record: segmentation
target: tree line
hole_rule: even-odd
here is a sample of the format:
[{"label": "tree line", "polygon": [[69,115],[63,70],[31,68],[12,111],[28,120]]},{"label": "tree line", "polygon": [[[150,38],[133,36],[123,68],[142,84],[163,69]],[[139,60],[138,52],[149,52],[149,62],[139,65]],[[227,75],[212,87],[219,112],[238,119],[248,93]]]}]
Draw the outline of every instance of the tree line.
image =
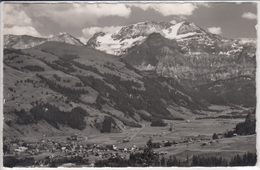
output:
[{"label": "tree line", "polygon": [[13,156],[5,156],[3,160],[4,167],[11,167],[9,168],[15,167],[19,167],[40,166],[40,164],[51,167],[58,167],[66,163],[73,163],[77,165],[89,165],[89,159],[86,159],[80,156],[62,157],[55,158],[51,159],[47,156],[42,160],[38,160],[36,161],[33,157],[29,157],[20,159],[16,158]]},{"label": "tree line", "polygon": [[44,71],[46,70],[42,67],[37,65],[27,65],[23,67],[22,68],[22,69],[26,69],[32,71]]},{"label": "tree line", "polygon": [[71,110],[72,111],[67,112],[61,111],[55,106],[48,103],[41,103],[37,105],[30,109],[30,113],[31,113],[36,123],[40,120],[46,120],[49,124],[58,129],[59,129],[59,124],[66,125],[67,125],[72,128],[82,130],[86,127],[86,123],[84,119],[87,116],[89,116],[89,113],[85,110],[80,107],[76,107]]},{"label": "tree line", "polygon": [[255,116],[256,110],[255,108],[252,112],[248,113],[248,114],[244,122],[238,123],[235,128],[235,133],[239,134],[240,135],[251,135],[256,133],[256,118]]},{"label": "tree line", "polygon": [[153,140],[149,139],[146,146],[143,151],[144,152],[131,153],[128,159],[119,156],[114,158],[111,158],[103,160],[98,160],[95,162],[95,166],[98,167],[147,167],[151,166],[158,167],[170,167],[175,166],[179,167],[202,166],[206,167],[221,166],[255,166],[256,164],[257,158],[256,153],[246,153],[241,156],[240,155],[236,155],[231,158],[231,160],[227,160],[227,159],[221,157],[211,156],[207,157],[205,156],[201,156],[193,155],[191,159],[187,158],[183,160],[179,159],[174,156],[170,156],[168,159],[163,156],[161,156],[153,151],[153,146],[154,146],[152,141]]},{"label": "tree line", "polygon": [[44,77],[44,76],[37,74],[35,75],[38,77],[46,83],[51,89],[68,97],[68,99],[69,99],[75,102],[79,102],[80,100],[79,98],[81,94],[86,94],[90,93],[86,90],[82,89],[75,89],[59,85],[59,84],[54,81]]}]

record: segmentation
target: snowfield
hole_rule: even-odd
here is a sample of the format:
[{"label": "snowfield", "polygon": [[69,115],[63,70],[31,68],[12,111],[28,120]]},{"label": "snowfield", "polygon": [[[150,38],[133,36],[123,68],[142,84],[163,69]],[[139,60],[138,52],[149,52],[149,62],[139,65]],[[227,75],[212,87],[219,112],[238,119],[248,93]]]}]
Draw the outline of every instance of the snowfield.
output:
[{"label": "snowfield", "polygon": [[[127,49],[128,49],[137,44],[139,44],[143,42],[147,36],[143,36],[143,35],[139,36],[140,32],[137,31],[139,30],[131,30],[130,36],[128,36],[124,39],[118,39],[112,38],[116,35],[117,35],[121,34],[124,29],[127,27],[123,27],[121,30],[116,33],[108,33],[103,36],[98,36],[97,38],[97,42],[98,46],[95,48],[101,51],[103,51],[109,54],[118,55],[120,55],[126,53]],[[176,39],[180,40],[183,38],[195,35],[200,33],[192,32],[191,32],[184,34],[177,35],[178,31],[180,28],[185,22],[180,22],[168,28],[162,29],[161,30],[156,27],[150,26],[148,26],[145,30],[141,30],[143,34],[144,32],[148,35],[151,33],[155,33],[153,32],[159,33],[163,36],[168,39]],[[133,29],[143,23],[138,23],[133,25]],[[155,68],[150,67],[146,69],[150,70]],[[134,37],[136,38],[131,38]]]},{"label": "snowfield", "polygon": [[126,39],[122,41],[120,40],[116,40],[112,38],[112,35],[114,34],[106,34],[106,35],[98,37],[97,38],[97,42],[101,45],[95,48],[101,51],[103,51],[109,54],[111,54],[120,55],[122,52],[131,47],[132,47],[137,41],[139,45],[146,37],[141,36],[139,37],[134,38]]}]

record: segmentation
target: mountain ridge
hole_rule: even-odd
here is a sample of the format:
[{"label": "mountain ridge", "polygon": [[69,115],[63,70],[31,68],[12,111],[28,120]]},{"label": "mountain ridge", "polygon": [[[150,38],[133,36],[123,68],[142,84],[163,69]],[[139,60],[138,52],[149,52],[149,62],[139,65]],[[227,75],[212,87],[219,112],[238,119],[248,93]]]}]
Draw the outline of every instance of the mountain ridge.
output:
[{"label": "mountain ridge", "polygon": [[139,45],[137,45],[129,49],[128,53],[121,56],[130,64],[140,70],[154,70],[156,74],[168,77],[174,77],[184,84],[191,86],[195,86],[205,84],[211,81],[221,80],[243,75],[255,76],[255,57],[256,49],[254,46],[246,45],[240,46],[237,51],[231,53],[232,49],[226,52],[222,52],[228,48],[224,45],[220,46],[215,44],[214,48],[205,46],[204,44],[199,44],[197,39],[193,40],[185,41],[180,42],[176,40],[171,40],[164,37],[159,33],[152,33]]},{"label": "mountain ridge", "polygon": [[99,32],[94,34],[89,40],[86,44],[87,47],[94,48],[105,52],[111,54],[118,55],[127,54],[129,49],[136,45],[140,45],[150,34],[155,33],[159,33],[166,38],[171,39],[175,39],[179,42],[186,41],[184,40],[192,38],[197,40],[201,37],[205,37],[207,41],[221,42],[228,41],[226,38],[216,35],[209,33],[193,23],[190,23],[186,21],[181,22],[174,24],[165,22],[145,21],[146,22],[141,22],[127,26],[122,27],[118,32],[112,33]]},{"label": "mountain ridge", "polygon": [[67,33],[61,33],[58,35],[54,36],[50,38],[36,37],[28,35],[14,35],[10,34],[4,35],[4,48],[9,48],[22,49],[26,49],[34,47],[42,44],[49,41],[63,42],[74,45],[83,46],[85,45],[78,39],[74,37]]}]

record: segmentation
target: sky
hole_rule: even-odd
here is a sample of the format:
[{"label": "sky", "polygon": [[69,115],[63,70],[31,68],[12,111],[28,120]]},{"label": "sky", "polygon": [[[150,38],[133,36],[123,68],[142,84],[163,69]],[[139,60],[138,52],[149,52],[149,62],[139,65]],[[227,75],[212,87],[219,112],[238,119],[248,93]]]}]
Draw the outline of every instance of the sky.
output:
[{"label": "sky", "polygon": [[225,3],[220,2],[210,3],[201,2],[191,3],[176,3],[171,2],[159,3],[150,2],[146,3],[135,2],[129,3],[104,3],[106,2],[99,3],[95,2],[89,3],[82,3],[9,3],[5,3],[3,8],[4,34],[29,35],[39,37],[50,37],[66,32],[86,43],[88,39],[92,37],[95,32],[102,31],[112,33],[125,26],[145,21],[158,21],[176,23],[184,21],[192,22],[201,28],[212,33],[228,38],[256,38],[257,14],[257,4],[252,2],[244,3],[237,3],[233,2]]}]

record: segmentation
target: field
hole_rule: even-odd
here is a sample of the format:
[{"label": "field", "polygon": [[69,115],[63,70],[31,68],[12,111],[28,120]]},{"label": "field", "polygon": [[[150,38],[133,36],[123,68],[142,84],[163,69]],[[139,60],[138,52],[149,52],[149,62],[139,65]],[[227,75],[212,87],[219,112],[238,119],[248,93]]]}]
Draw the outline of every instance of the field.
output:
[{"label": "field", "polygon": [[[192,158],[193,155],[216,156],[221,156],[227,159],[237,154],[243,154],[247,152],[256,152],[256,135],[244,136],[237,136],[230,138],[223,137],[223,134],[229,130],[233,130],[236,124],[245,120],[243,119],[204,119],[200,120],[181,121],[169,120],[164,121],[172,125],[173,131],[169,131],[169,126],[165,127],[151,127],[149,123],[145,122],[142,128],[124,128],[122,133],[99,133],[96,131],[83,132],[79,130],[78,137],[87,137],[83,144],[96,144],[103,146],[110,144],[122,149],[127,148],[131,148],[134,144],[138,147],[143,147],[150,138],[152,138],[154,142],[158,142],[162,144],[166,143],[167,141],[179,143],[174,145],[155,149],[156,152],[167,152],[164,158],[168,158],[170,155],[174,155],[180,159]],[[46,139],[58,141],[65,141],[67,137],[71,136],[65,135],[56,136],[48,136]],[[96,160],[102,159],[103,158],[91,155],[87,158],[93,163]],[[49,154],[44,153],[35,156],[35,160],[42,159]],[[33,138],[23,137],[18,138],[25,141],[32,141]],[[215,140],[211,140],[214,133],[218,134],[219,139]],[[54,156],[65,156],[61,153],[55,153]],[[125,143],[122,141],[127,138],[131,141]],[[121,156],[127,156],[127,153],[120,153]],[[109,153],[114,153],[114,151],[109,151]],[[206,146],[202,146],[205,142]],[[34,139],[37,139],[36,135]]]},{"label": "field", "polygon": [[[215,133],[223,133],[227,130],[232,130],[236,124],[243,121],[243,119],[239,119],[227,120],[223,119],[215,120],[209,119],[203,120],[193,120],[188,123],[183,121],[167,121],[168,123],[172,123],[174,126],[174,132],[169,132],[169,127],[164,128],[160,127],[152,127],[147,123],[141,130],[139,129],[125,130],[124,134],[108,134],[100,136],[99,135],[91,136],[89,142],[96,142],[101,144],[112,143],[114,140],[114,144],[119,148],[130,147],[133,145],[140,147],[146,144],[147,140],[152,136],[153,142],[174,141],[178,142],[188,138],[195,138],[200,135],[209,140],[199,140],[192,142],[188,143],[178,144],[175,146],[167,147],[163,147],[155,150],[159,152],[164,151],[168,151],[168,155],[175,155],[185,159],[187,155],[191,156],[195,154],[202,155],[221,155],[222,157],[229,158],[233,155],[244,153],[248,151],[251,152],[256,152],[256,136],[238,136],[231,138],[222,138],[218,139],[218,143],[214,143],[210,145],[204,146],[199,146],[204,143],[212,141],[212,135]],[[135,131],[139,133],[127,143],[119,143],[116,141],[121,141],[127,136],[135,135]],[[230,122],[224,126],[220,122]]]}]

